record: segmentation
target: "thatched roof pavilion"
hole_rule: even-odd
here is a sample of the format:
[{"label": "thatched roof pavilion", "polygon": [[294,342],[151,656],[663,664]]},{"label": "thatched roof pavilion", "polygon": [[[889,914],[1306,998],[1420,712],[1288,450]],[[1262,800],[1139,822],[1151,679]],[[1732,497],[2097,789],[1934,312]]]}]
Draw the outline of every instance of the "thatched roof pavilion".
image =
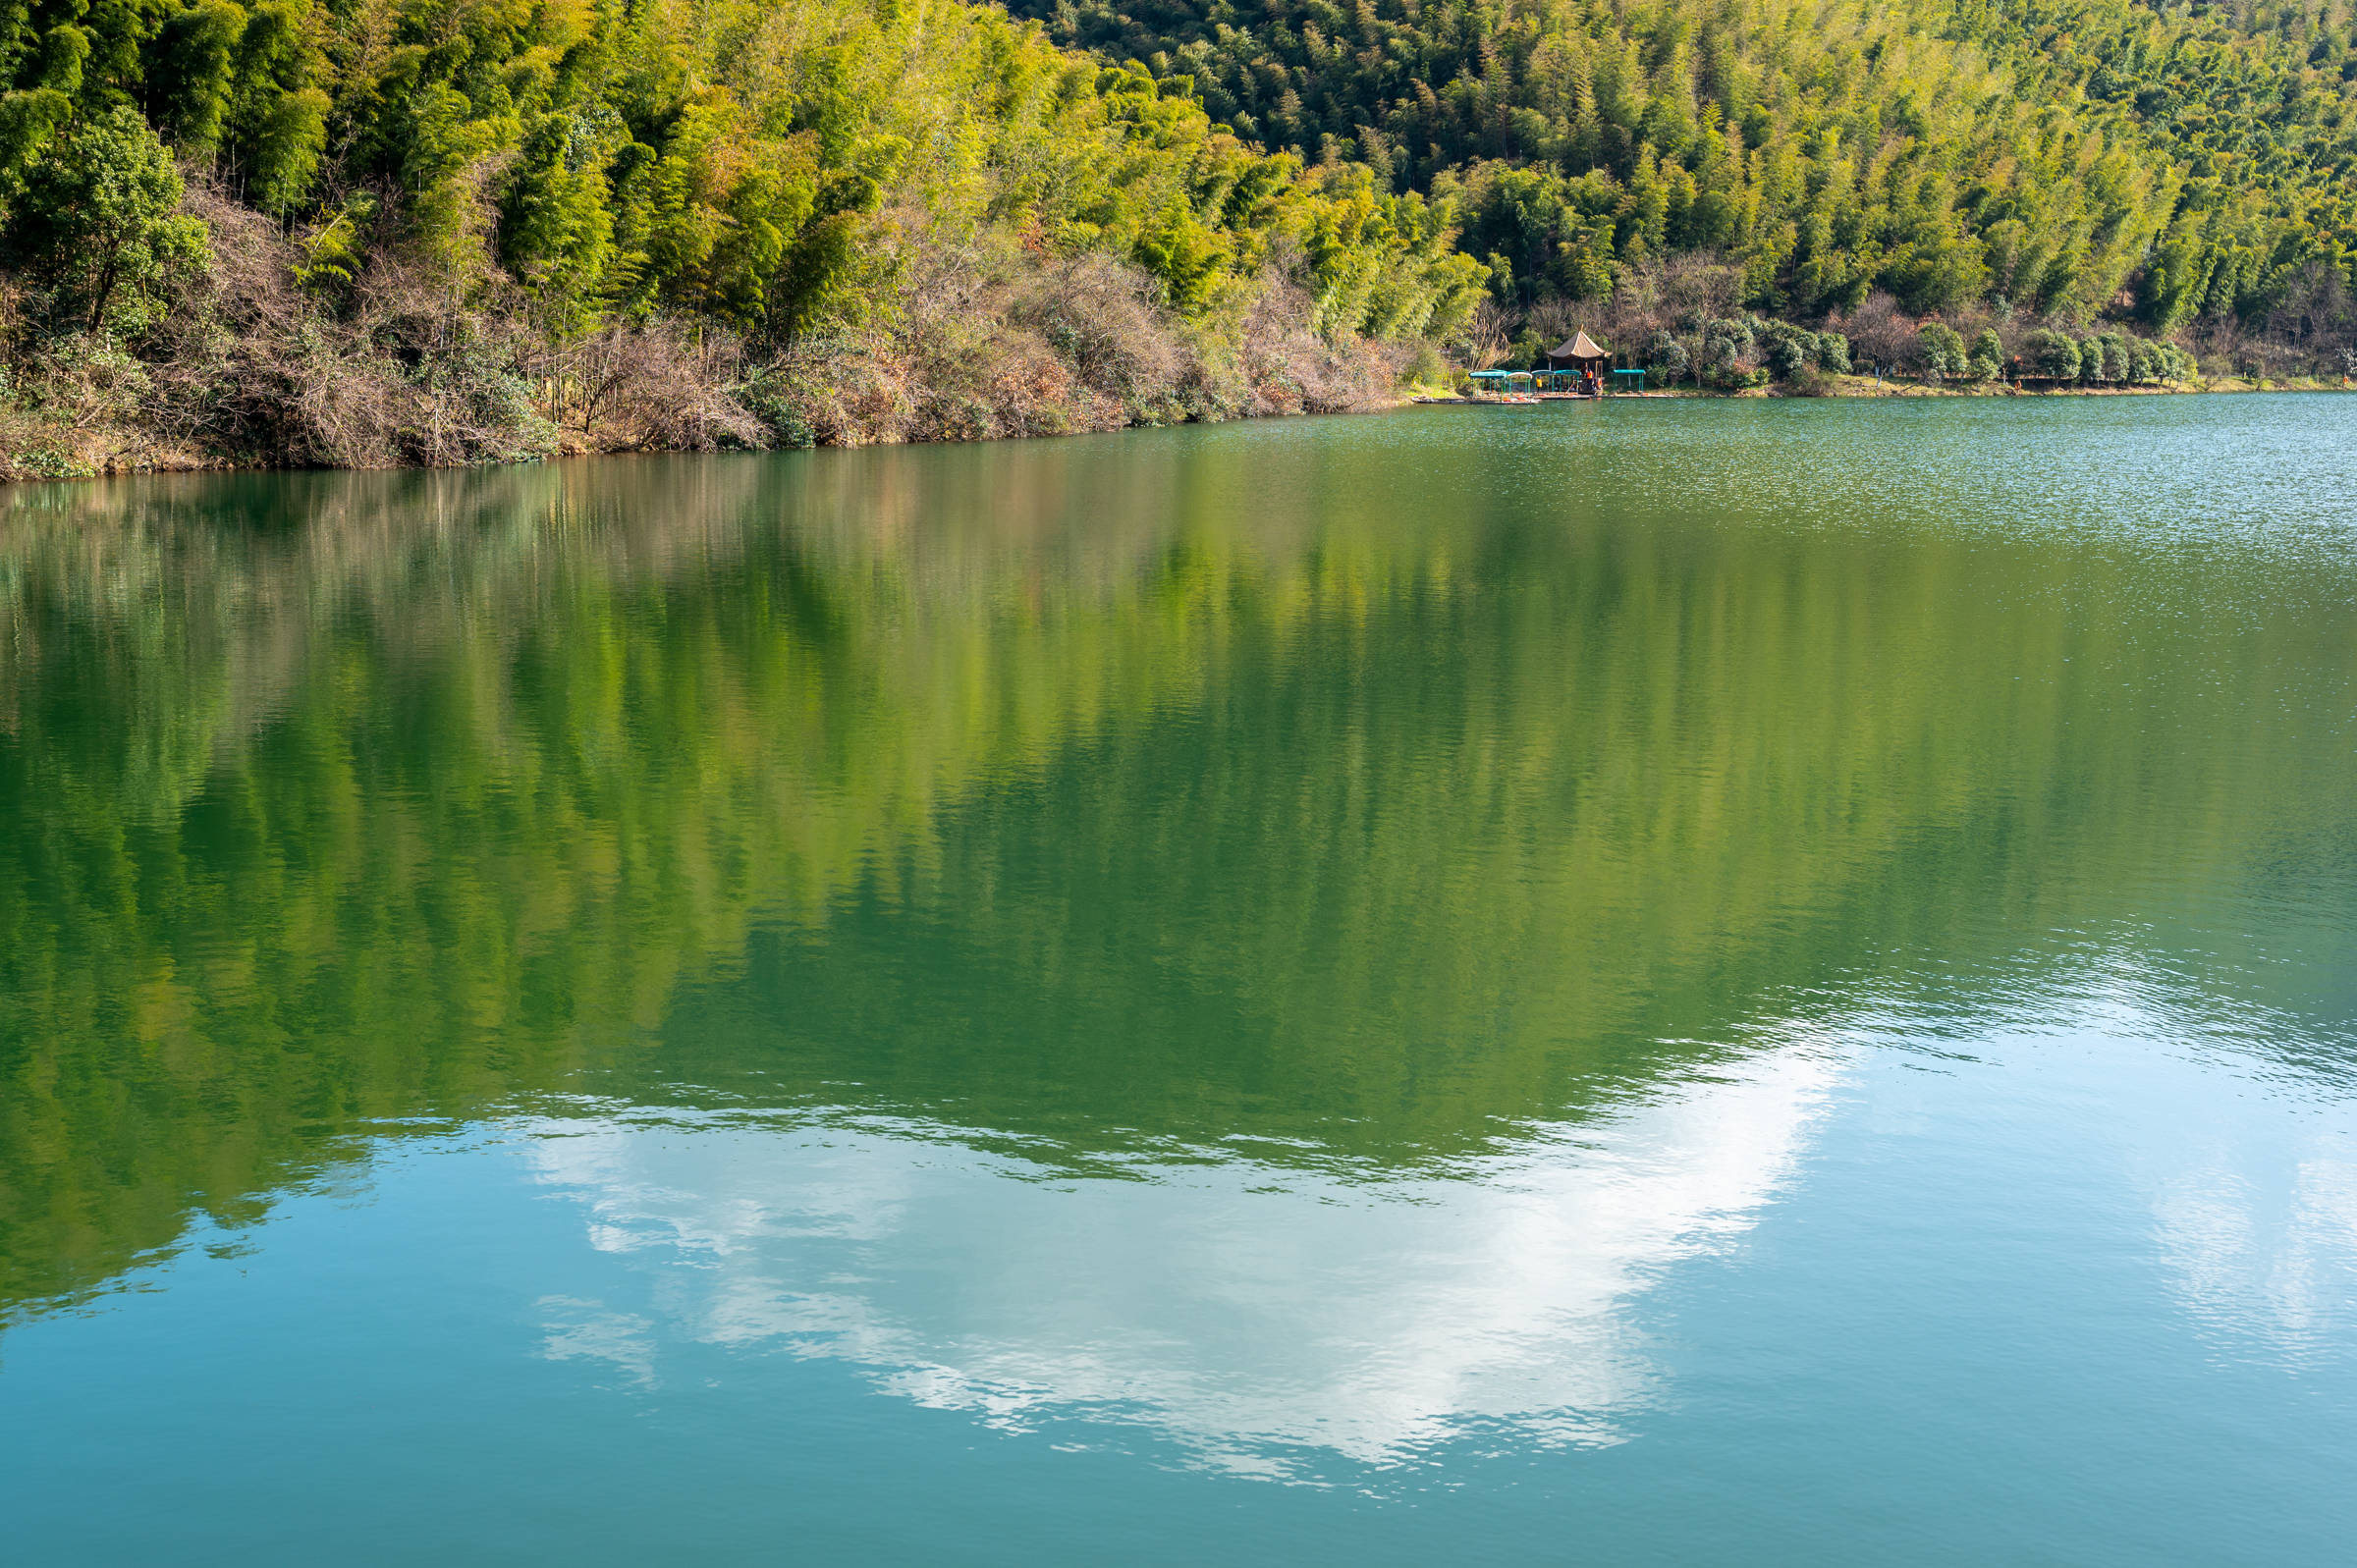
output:
[{"label": "thatched roof pavilion", "polygon": [[1592,365],[1601,368],[1610,358],[1610,354],[1595,344],[1583,331],[1575,331],[1573,338],[1549,351],[1550,367],[1586,367]]}]

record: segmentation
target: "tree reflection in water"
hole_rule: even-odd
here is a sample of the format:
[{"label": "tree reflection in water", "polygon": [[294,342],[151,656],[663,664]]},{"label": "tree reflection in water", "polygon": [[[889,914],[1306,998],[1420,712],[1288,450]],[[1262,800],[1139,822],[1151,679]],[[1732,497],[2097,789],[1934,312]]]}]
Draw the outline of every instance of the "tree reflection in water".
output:
[{"label": "tree reflection in water", "polygon": [[[1406,420],[986,449],[587,464],[464,475],[266,476],[12,491],[0,537],[0,1315],[42,1311],[102,1285],[204,1215],[233,1225],[404,1122],[595,1105],[543,1158],[622,1232],[728,1250],[776,1334],[850,1305],[765,1286],[766,1259],[860,1229],[864,1186],[912,1179],[886,1125],[954,1138],[970,1162],[1097,1180],[1103,1237],[1008,1209],[1000,1261],[1062,1283],[1074,1334],[1177,1344],[1182,1328],[1091,1297],[1074,1258],[1113,1235],[1148,1238],[1184,1322],[1268,1343],[1304,1380],[1289,1401],[1160,1352],[1098,1368],[1029,1362],[980,1308],[872,1359],[941,1373],[948,1399],[1146,1399],[1176,1428],[1388,1452],[1450,1412],[1579,1411],[1566,1437],[1598,1437],[1644,1358],[1606,1342],[1560,1387],[1514,1347],[1576,1320],[1607,1336],[1617,1291],[1764,1201],[1834,1064],[1804,1042],[1863,1009],[1906,1005],[1919,1051],[1992,1016],[2034,1020],[2124,953],[2180,1026],[2277,1072],[2345,1075],[2351,739],[2357,670],[2344,579],[2230,530],[2196,550],[2120,513],[2094,529],[1991,526],[1969,462],[1931,462],[1901,502],[1871,460],[1744,485],[1787,428],[1726,422],[1675,451],[1602,426],[1488,439]],[[730,1163],[723,1135],[662,1155],[702,1162],[695,1182],[643,1169],[628,1108],[764,1108],[869,1129],[836,1151]],[[1274,1170],[1310,1185],[1424,1196],[1313,1225],[1316,1200],[1243,1219],[1231,1200]],[[1374,1213],[1431,1269],[1396,1292],[1329,1288]],[[1222,1267],[1320,1306],[1255,1328],[1218,1318]],[[1195,1193],[1168,1222],[1227,1216],[1216,1268],[1156,1219],[1155,1183]],[[663,1198],[706,1183],[767,1217],[748,1236]],[[1448,1355],[1351,1371],[1354,1346],[1447,1342]],[[927,1247],[959,1233],[954,1205],[925,1212]],[[1828,494],[1877,520],[1827,522]]]}]

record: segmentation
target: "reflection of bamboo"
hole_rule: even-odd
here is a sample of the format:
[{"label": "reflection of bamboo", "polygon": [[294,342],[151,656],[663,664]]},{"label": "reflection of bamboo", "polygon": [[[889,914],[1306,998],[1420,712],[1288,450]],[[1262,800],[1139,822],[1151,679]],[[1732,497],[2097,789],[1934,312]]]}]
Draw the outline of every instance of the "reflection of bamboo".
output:
[{"label": "reflection of bamboo", "polygon": [[[120,715],[124,746],[91,759],[33,740],[23,754],[52,769],[97,765],[38,790],[62,833],[98,842],[116,835],[110,816],[169,825],[199,792],[266,798],[287,781],[255,766],[250,748],[275,726],[360,737],[406,686],[442,696],[446,748],[485,771],[450,801],[464,813],[490,788],[542,789],[590,734],[626,735],[629,693],[602,671],[584,733],[534,730],[506,681],[536,642],[564,655],[658,590],[703,618],[680,639],[636,649],[681,674],[719,674],[677,737],[708,754],[687,793],[618,773],[601,782],[640,795],[626,823],[561,791],[525,842],[477,842],[465,822],[349,765],[352,740],[335,745],[322,798],[347,803],[299,848],[308,875],[227,887],[218,912],[62,908],[55,931],[132,968],[90,992],[15,993],[46,1054],[117,1036],[94,1012],[109,993],[142,998],[132,1021],[187,1115],[204,1116],[202,1086],[247,1043],[220,1035],[223,1001],[287,964],[347,985],[369,976],[332,938],[348,900],[396,915],[427,893],[464,919],[454,933],[405,932],[401,966],[441,976],[440,999],[385,990],[349,1038],[355,1066],[394,1040],[467,1069],[429,1098],[450,1107],[548,1076],[579,1049],[557,1040],[529,1054],[521,1076],[488,1065],[502,1031],[525,1027],[506,956],[609,928],[572,979],[587,1014],[654,1023],[680,978],[741,945],[756,902],[806,919],[878,849],[923,826],[943,788],[1045,750],[1055,732],[1110,701],[1159,701],[1165,674],[1136,686],[1124,668],[1087,676],[1089,596],[1039,598],[1009,625],[988,580],[933,632],[910,622],[906,572],[840,573],[826,585],[834,627],[868,645],[847,660],[778,624],[746,640],[724,629],[730,553],[765,536],[743,522],[742,465],[665,464],[661,494],[706,507],[656,510],[608,472],[587,504],[545,484],[455,485],[447,475],[335,481],[299,533],[225,534],[191,516],[179,528],[129,509],[116,530],[14,518],[11,619],[72,628],[55,648],[12,637],[7,692],[69,678],[77,654],[110,644],[162,654],[108,663],[127,682],[83,694]],[[1044,663],[1039,677],[995,682],[997,692],[1049,698],[989,709],[1015,724],[996,732],[958,711],[972,673],[1002,663],[1009,629]],[[11,1104],[11,1117],[68,1108],[56,1091],[105,1083],[104,1059],[68,1060],[47,1091]],[[634,866],[663,866],[685,886],[670,909],[616,904]],[[399,1114],[423,1104],[406,1069],[360,1093],[354,1114]],[[245,1138],[234,1125],[160,1138],[145,1154],[165,1165]],[[839,725],[861,706],[897,722],[864,733],[886,744],[843,752]],[[686,522],[651,530],[604,527],[590,514],[613,506]],[[1185,615],[1167,674],[1194,680],[1204,666]],[[734,886],[710,851],[724,840],[751,847],[752,877]],[[861,695],[876,676],[925,681],[881,706]],[[272,1179],[257,1167],[195,1188],[241,1192]],[[176,951],[191,923],[219,935],[200,955]],[[521,850],[533,866],[510,888],[501,866]],[[57,1146],[55,1138],[8,1139],[20,1155]],[[160,590],[178,576],[200,591],[176,600]],[[181,623],[158,629],[148,617],[170,603]],[[265,1165],[296,1151],[265,1139]],[[647,759],[617,756],[592,766],[639,768]],[[806,569],[792,554],[762,571]],[[545,550],[570,551],[550,571]]]},{"label": "reflection of bamboo", "polygon": [[[255,1193],[317,1156],[297,1123],[467,1109],[593,1063],[630,1063],[698,981],[733,982],[756,926],[806,930],[790,972],[856,1017],[916,1015],[839,902],[853,887],[923,904],[959,933],[930,983],[965,1007],[973,1051],[957,1057],[834,1035],[779,1043],[773,1088],[904,1106],[959,1102],[972,1122],[1078,1147],[1238,1129],[1393,1160],[1460,1148],[1566,1102],[1600,1058],[1652,1071],[1661,1038],[1724,1041],[1764,997],[1866,973],[1967,888],[1994,912],[1950,953],[1994,963],[2014,930],[2100,927],[2163,846],[2183,867],[2248,865],[2330,811],[2340,744],[2329,730],[2232,706],[2233,680],[2151,684],[2177,707],[2140,712],[2003,670],[2282,662],[2279,649],[2162,618],[2162,629],[2080,625],[2050,585],[2127,569],[2049,542],[1994,548],[1940,534],[1894,546],[1733,530],[1698,537],[1655,514],[1529,532],[1454,519],[1371,527],[1320,470],[1255,462],[1252,444],[1139,441],[1073,446],[112,486],[0,523],[0,684],[18,728],[0,751],[4,1032],[27,1045],[0,1101],[0,1189],[41,1208],[8,1214],[6,1298],[90,1281],[175,1233],[193,1193]],[[724,1079],[733,1063],[668,1029],[657,1079]],[[1086,787],[1008,795],[1009,779],[1054,780],[1062,757],[1085,758]],[[1353,480],[1413,495],[1415,454]],[[1107,1000],[1176,995],[1167,1019],[1106,1012]],[[88,1128],[137,1162],[132,1180],[98,1168]],[[1952,851],[1931,896],[1916,862]]]}]

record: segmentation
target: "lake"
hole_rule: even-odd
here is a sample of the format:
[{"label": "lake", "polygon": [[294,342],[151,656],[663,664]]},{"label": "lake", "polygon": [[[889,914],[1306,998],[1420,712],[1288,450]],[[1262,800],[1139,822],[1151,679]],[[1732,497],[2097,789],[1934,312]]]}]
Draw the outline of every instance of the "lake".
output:
[{"label": "lake", "polygon": [[2250,397],[1442,408],[986,447],[605,460],[488,472],[174,477],[0,491],[0,1506],[15,1563],[1040,1563],[2345,1564],[2357,1524],[2357,399]]}]

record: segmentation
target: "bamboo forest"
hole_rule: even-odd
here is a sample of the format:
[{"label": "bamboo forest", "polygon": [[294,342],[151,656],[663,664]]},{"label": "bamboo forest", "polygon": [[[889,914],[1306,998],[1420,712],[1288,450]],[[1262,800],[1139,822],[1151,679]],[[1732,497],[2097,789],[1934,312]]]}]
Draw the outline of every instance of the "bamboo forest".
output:
[{"label": "bamboo forest", "polygon": [[[868,0],[9,0],[0,13],[0,471],[26,476],[141,467],[473,462],[579,452],[965,439],[1376,406],[1482,364],[1544,365],[1544,349],[1578,325],[1663,385],[1725,391],[1872,371],[1961,387],[2028,373],[2056,383],[2336,382],[2356,366],[2357,58],[2345,0],[2268,6],[1718,0],[1191,4]],[[1799,332],[1838,338],[1838,352],[1778,353]],[[2026,337],[2069,336],[2067,373]]]}]

